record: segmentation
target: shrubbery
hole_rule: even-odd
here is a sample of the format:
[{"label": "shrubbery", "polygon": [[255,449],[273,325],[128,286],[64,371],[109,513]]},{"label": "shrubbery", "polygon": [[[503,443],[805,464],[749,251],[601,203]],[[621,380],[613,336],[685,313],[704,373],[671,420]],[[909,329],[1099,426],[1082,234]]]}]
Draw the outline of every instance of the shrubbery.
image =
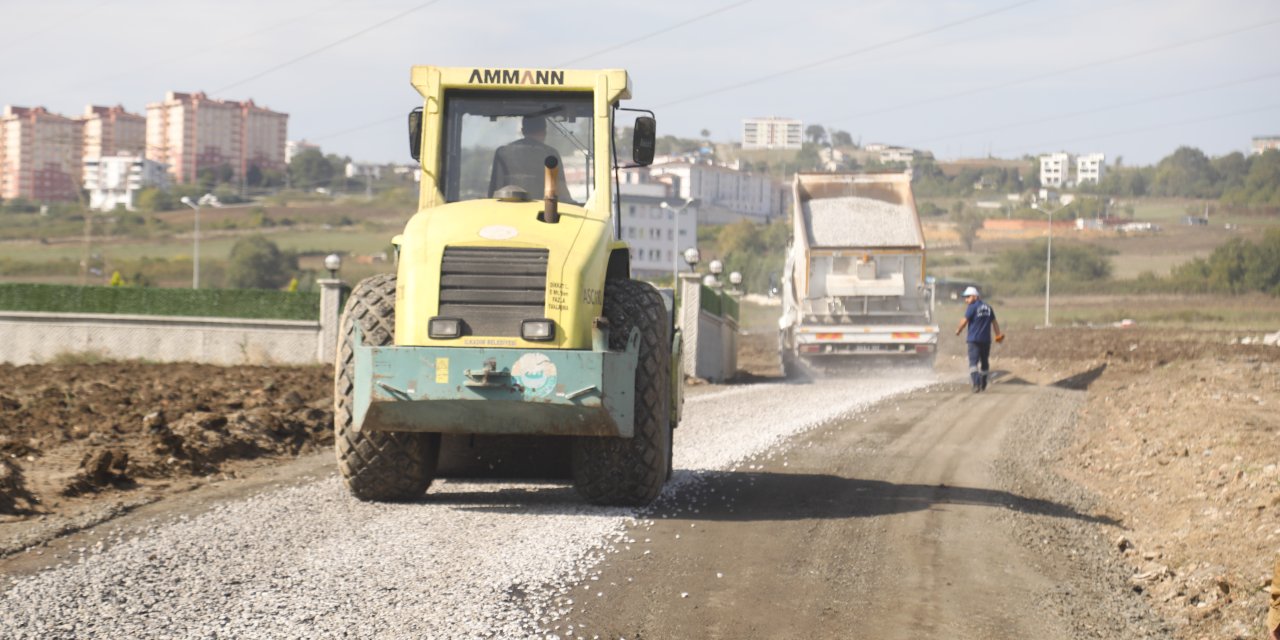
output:
[{"label": "shrubbery", "polygon": [[58,285],[15,283],[0,284],[0,309],[17,311],[223,317],[240,318],[314,320],[319,314],[319,294],[262,290],[180,289]]},{"label": "shrubbery", "polygon": [[1229,293],[1233,294],[1259,292],[1280,297],[1280,229],[1270,229],[1257,244],[1237,238],[1219,247],[1207,258],[1197,258],[1176,268],[1170,277],[1171,284],[1177,290],[1193,292]]}]

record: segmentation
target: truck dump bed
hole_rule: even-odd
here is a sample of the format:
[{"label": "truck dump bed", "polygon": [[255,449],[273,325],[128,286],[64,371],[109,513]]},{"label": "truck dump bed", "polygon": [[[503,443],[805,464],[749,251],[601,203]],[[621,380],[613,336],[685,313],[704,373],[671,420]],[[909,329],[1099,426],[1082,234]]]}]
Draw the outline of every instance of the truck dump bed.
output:
[{"label": "truck dump bed", "polygon": [[795,197],[808,245],[815,248],[924,248],[924,240],[910,187],[910,177],[905,174],[798,174],[795,189]]},{"label": "truck dump bed", "polygon": [[911,189],[909,173],[868,173],[864,174],[797,174],[793,187],[793,242],[784,272],[784,312],[780,324],[784,362],[791,356],[805,360],[871,355],[910,355],[933,359],[938,329],[933,320],[933,288],[925,279],[925,240]]}]

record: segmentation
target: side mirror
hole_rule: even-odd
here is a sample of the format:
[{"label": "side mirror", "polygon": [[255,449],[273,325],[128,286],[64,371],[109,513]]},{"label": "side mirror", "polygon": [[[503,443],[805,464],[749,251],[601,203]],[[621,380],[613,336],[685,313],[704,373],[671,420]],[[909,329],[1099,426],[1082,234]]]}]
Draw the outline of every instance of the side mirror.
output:
[{"label": "side mirror", "polygon": [[643,116],[638,118],[634,121],[633,154],[633,161],[636,165],[645,166],[652,164],[654,158],[656,146],[656,121],[653,117]]},{"label": "side mirror", "polygon": [[423,107],[418,107],[411,111],[408,116],[409,142],[411,156],[415,161],[420,160],[422,139]]}]

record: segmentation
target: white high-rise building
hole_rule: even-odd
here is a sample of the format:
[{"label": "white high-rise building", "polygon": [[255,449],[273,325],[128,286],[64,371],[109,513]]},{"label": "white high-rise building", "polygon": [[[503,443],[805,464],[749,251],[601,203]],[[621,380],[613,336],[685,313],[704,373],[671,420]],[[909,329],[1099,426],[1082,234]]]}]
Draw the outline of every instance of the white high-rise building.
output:
[{"label": "white high-rise building", "polygon": [[803,123],[799,120],[776,117],[752,118],[743,120],[743,149],[800,149],[803,144]]},{"label": "white high-rise building", "polygon": [[1081,185],[1087,183],[1098,184],[1102,178],[1105,171],[1105,155],[1101,153],[1091,153],[1093,154],[1082,155],[1077,157],[1077,167],[1076,184]]},{"label": "white high-rise building", "polygon": [[719,224],[742,219],[763,222],[776,218],[785,212],[785,191],[767,175],[736,170],[729,167],[702,162],[678,160],[651,165],[646,171],[653,180],[671,184],[673,197],[698,200],[701,204],[704,223]]},{"label": "white high-rise building", "polygon": [[84,162],[84,188],[89,192],[89,205],[92,210],[111,211],[121,206],[130,211],[135,210],[137,192],[146,187],[168,188],[167,166],[138,155],[123,154],[96,158],[86,158]]},{"label": "white high-rise building", "polygon": [[621,223],[622,239],[629,244],[632,272],[640,276],[670,276],[674,270],[686,271],[690,268],[684,262],[682,256],[685,249],[697,246],[698,203],[687,204],[687,200],[671,195],[669,185],[659,182],[645,183],[624,183],[620,185]]},{"label": "white high-rise building", "polygon": [[1040,157],[1040,182],[1042,186],[1062,188],[1069,180],[1069,156],[1065,153],[1055,153]]}]

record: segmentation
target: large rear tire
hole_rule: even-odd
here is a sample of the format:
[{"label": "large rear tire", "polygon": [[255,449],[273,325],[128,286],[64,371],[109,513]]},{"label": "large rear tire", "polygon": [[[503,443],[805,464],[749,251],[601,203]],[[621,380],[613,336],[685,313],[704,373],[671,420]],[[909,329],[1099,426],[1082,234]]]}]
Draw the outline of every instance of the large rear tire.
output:
[{"label": "large rear tire", "polygon": [[790,339],[790,332],[786,330],[779,330],[779,355],[781,374],[784,379],[793,380],[799,377],[801,369],[793,349],[792,342]]},{"label": "large rear tire", "polygon": [[364,345],[382,346],[394,344],[396,276],[389,274],[379,274],[361,281],[351,293],[343,313],[335,369],[335,447],[339,470],[350,492],[360,500],[381,501],[403,501],[416,499],[423,495],[435,476],[441,435],[430,433],[388,432],[363,430],[356,432],[353,427],[354,353],[352,346],[355,323],[359,323]]},{"label": "large rear tire", "polygon": [[640,331],[639,355],[635,377],[634,436],[629,438],[583,436],[575,438],[572,449],[572,465],[575,488],[584,499],[595,504],[621,506],[639,506],[648,504],[658,497],[669,474],[672,456],[672,427],[670,421],[671,384],[669,319],[662,297],[651,285],[639,281],[618,279],[606,282],[603,312],[609,323],[609,349],[617,351],[623,350],[634,327]]}]

